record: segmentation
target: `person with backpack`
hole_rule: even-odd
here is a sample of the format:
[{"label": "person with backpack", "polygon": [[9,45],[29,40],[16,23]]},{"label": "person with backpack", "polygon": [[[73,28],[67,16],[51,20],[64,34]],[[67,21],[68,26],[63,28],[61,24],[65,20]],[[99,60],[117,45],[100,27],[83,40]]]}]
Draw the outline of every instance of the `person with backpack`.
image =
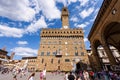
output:
[{"label": "person with backpack", "polygon": [[75,77],[72,73],[71,71],[70,74],[68,76],[68,80],[75,80]]},{"label": "person with backpack", "polygon": [[90,71],[89,74],[92,80],[94,80],[94,72],[92,71]]}]

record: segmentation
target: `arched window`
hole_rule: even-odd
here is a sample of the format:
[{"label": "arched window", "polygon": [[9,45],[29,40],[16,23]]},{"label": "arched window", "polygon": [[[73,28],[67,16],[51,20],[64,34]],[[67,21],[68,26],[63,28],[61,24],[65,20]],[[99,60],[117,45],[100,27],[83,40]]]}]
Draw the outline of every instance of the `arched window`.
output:
[{"label": "arched window", "polygon": [[51,59],[51,63],[53,64],[53,59]]}]

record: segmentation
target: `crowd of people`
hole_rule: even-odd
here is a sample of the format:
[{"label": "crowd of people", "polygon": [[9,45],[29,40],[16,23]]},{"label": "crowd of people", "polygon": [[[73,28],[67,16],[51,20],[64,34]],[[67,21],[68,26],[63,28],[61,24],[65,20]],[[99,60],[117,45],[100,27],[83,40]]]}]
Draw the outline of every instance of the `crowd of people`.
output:
[{"label": "crowd of people", "polygon": [[[106,71],[99,71],[95,72],[91,70],[91,71],[84,70],[82,71],[80,70],[76,72],[71,71],[69,72],[65,72],[57,71],[57,70],[53,72],[50,72],[53,77],[57,75],[61,75],[64,76],[64,80],[120,80],[120,72]],[[0,73],[3,74],[9,74],[9,72],[11,72],[13,76],[13,80],[17,80],[17,78],[18,74],[20,78],[24,77],[25,75],[27,78],[27,80],[35,80],[35,72],[32,73],[28,76],[26,76],[26,70],[22,69],[16,68],[11,69],[11,70],[5,67],[0,67]],[[39,73],[39,79],[36,80],[46,80],[46,69],[45,69],[40,72]]]},{"label": "crowd of people", "polygon": [[89,71],[83,70],[85,71],[80,71],[76,73],[71,73],[73,72],[67,73],[66,71],[65,76],[65,78],[63,79],[68,80],[120,80],[120,73],[119,72],[105,71],[101,71],[97,72]]},{"label": "crowd of people", "polygon": [[0,70],[1,74],[9,73],[10,71],[10,69],[6,67],[0,65]]},{"label": "crowd of people", "polygon": [[[57,75],[61,75],[60,74],[64,75],[64,80],[120,80],[120,73],[109,71],[102,71],[96,72],[84,70],[85,71],[80,71],[76,73],[77,72],[70,72],[72,71],[68,72],[59,72],[57,71],[53,73],[54,72],[50,72],[54,75],[50,75],[52,76],[55,75],[53,76]],[[46,70],[44,70],[40,72],[40,80],[46,80]],[[35,74],[36,73],[32,73],[30,77],[29,76],[29,80],[34,80],[34,78],[33,78]]]}]

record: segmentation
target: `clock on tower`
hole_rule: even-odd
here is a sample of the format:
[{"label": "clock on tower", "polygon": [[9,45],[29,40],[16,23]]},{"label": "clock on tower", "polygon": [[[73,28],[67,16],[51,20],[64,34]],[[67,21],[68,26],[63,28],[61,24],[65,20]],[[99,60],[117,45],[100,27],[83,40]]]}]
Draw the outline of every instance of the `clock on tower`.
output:
[{"label": "clock on tower", "polygon": [[69,27],[67,26],[63,26],[63,28],[67,29]]}]

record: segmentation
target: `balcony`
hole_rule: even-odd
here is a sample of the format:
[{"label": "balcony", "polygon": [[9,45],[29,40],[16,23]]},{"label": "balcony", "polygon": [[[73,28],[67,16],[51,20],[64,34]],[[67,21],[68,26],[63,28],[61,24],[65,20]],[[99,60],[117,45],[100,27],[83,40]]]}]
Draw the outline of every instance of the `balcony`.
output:
[{"label": "balcony", "polygon": [[62,54],[58,54],[58,53],[54,56],[58,57],[62,57]]}]

